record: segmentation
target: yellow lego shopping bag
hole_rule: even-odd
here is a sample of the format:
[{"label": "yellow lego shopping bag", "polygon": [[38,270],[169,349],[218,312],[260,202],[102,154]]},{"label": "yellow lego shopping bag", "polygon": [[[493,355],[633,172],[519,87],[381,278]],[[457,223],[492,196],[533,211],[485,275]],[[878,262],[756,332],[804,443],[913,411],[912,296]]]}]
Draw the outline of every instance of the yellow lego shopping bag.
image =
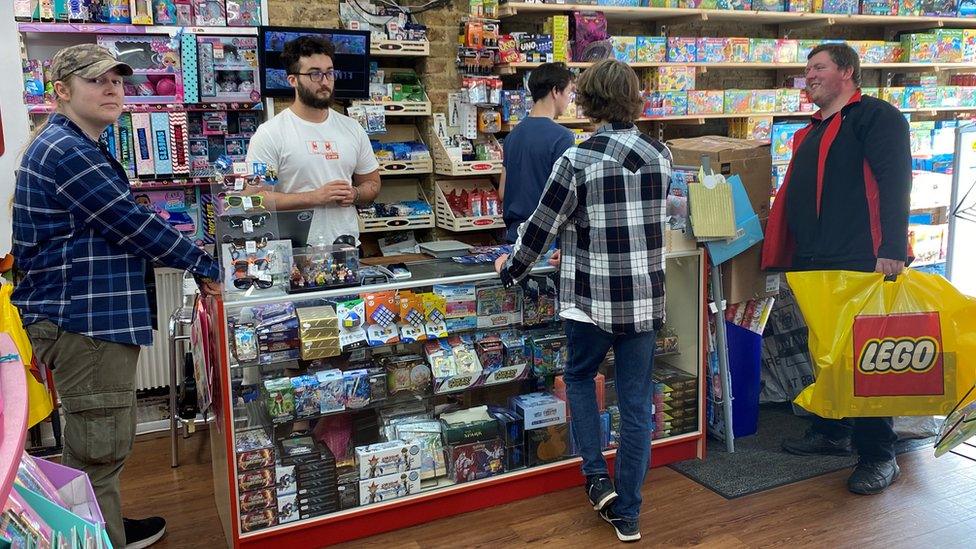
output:
[{"label": "yellow lego shopping bag", "polygon": [[885,281],[882,274],[833,271],[789,273],[787,278],[809,328],[809,347],[816,369],[816,382],[804,390],[795,400],[798,405],[824,418],[930,415],[944,415],[965,398],[976,381],[976,300],[963,295],[942,277],[908,269],[894,281]]}]

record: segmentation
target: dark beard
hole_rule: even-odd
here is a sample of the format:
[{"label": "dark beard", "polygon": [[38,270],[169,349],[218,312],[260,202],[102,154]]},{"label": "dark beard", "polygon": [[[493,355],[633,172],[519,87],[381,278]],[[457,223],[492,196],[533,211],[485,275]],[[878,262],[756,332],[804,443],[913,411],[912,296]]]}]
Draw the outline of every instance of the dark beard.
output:
[{"label": "dark beard", "polygon": [[314,109],[324,110],[329,108],[332,103],[331,93],[328,98],[319,98],[316,94],[300,84],[296,88],[299,100],[305,105]]}]

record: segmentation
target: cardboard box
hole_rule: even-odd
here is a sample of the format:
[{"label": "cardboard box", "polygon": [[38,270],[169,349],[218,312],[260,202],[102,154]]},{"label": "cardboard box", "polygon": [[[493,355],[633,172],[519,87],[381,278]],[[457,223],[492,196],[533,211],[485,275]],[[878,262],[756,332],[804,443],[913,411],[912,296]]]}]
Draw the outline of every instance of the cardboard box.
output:
[{"label": "cardboard box", "polygon": [[748,194],[751,206],[761,221],[765,221],[769,214],[769,205],[771,162],[769,145],[761,142],[717,136],[705,136],[703,137],[671,140],[667,143],[673,155],[675,166],[700,166],[702,155],[708,155],[711,160],[712,169],[726,175],[735,174],[739,175]]},{"label": "cardboard box", "polygon": [[510,407],[512,411],[524,418],[524,429],[528,430],[553,425],[565,424],[567,418],[565,402],[547,393],[533,393],[525,395],[521,395],[511,398]]},{"label": "cardboard box", "polygon": [[371,478],[360,481],[359,486],[360,504],[365,505],[398,498],[420,492],[420,472],[415,470],[375,478]]}]

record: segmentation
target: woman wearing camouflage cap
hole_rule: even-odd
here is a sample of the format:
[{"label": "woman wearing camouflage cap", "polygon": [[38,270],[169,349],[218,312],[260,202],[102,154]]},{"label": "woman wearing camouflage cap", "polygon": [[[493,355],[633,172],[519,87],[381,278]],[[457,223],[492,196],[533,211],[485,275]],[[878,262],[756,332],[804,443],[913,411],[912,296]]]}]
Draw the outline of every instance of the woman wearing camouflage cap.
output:
[{"label": "woman wearing camouflage cap", "polygon": [[13,209],[13,253],[22,278],[11,298],[20,311],[37,359],[51,368],[65,414],[63,464],[85,471],[91,480],[113,547],[143,548],[162,538],[166,521],[158,517],[133,521],[122,517],[119,477],[134,442],[136,417],[135,372],[141,345],[152,345],[154,302],[147,295],[145,281],[153,262],[194,272],[204,293],[219,293],[220,264],[155,214],[134,201],[124,169],[98,140],[101,133],[121,115],[124,101],[123,78],[132,74],[132,69],[95,44],[82,44],[59,50],[52,59],[51,72],[57,108],[27,148],[18,171]]}]

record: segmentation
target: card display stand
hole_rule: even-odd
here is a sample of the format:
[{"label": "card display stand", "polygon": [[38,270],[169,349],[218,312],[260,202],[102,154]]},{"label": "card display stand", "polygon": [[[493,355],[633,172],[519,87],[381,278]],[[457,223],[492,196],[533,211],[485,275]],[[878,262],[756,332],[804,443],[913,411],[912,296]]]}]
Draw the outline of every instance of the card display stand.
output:
[{"label": "card display stand", "polygon": [[[433,159],[429,157],[411,160],[380,160],[380,174],[384,176],[424,175],[432,173],[434,168]],[[423,142],[420,133],[415,126],[397,125],[389,125],[386,132],[375,137],[382,143],[417,141],[415,142]]]},{"label": "card display stand", "polygon": [[[358,221],[361,233],[419,229],[427,229],[435,226],[433,210],[430,214],[395,217],[385,217],[367,218],[360,216]],[[382,203],[387,203],[399,201],[406,201],[421,200],[429,204],[429,200],[426,196],[422,188],[415,180],[405,180],[390,179],[384,181],[380,193],[375,202]]]},{"label": "card display stand", "polygon": [[[475,175],[490,175],[501,174],[502,168],[502,160],[478,160],[466,161],[450,156],[442,141],[434,136],[430,137],[430,143],[435,165],[435,174],[457,177]],[[489,142],[500,151],[501,147],[493,136],[488,135],[479,137],[479,142]]]}]

